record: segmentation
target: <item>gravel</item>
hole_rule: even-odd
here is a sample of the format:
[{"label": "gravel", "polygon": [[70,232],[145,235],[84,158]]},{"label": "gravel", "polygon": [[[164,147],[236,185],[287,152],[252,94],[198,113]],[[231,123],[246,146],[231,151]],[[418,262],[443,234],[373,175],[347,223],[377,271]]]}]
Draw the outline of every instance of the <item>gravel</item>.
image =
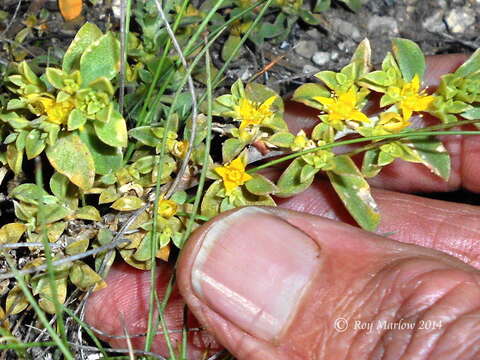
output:
[{"label": "gravel", "polygon": [[473,10],[466,7],[459,8],[455,8],[451,10],[447,15],[445,19],[447,25],[450,32],[456,34],[465,32],[468,28],[475,24],[475,14]]},{"label": "gravel", "polygon": [[330,61],[331,58],[330,53],[323,51],[317,51],[313,56],[312,61],[317,65],[322,66],[326,64]]},{"label": "gravel", "polygon": [[297,54],[302,56],[306,58],[311,58],[315,53],[318,49],[317,45],[315,41],[303,40],[300,41],[296,43],[295,51]]}]

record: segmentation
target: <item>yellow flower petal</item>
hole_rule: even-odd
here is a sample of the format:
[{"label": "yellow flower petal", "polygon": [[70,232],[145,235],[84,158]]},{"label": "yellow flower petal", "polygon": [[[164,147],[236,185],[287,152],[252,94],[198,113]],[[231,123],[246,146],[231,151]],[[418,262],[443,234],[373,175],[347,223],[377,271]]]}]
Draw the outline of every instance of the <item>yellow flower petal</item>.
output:
[{"label": "yellow flower petal", "polygon": [[363,113],[359,111],[353,111],[351,115],[351,120],[353,120],[359,122],[363,122],[367,123],[370,122],[370,119]]},{"label": "yellow flower petal", "polygon": [[228,165],[216,167],[214,170],[222,179],[227,195],[230,195],[233,190],[242,185],[246,182],[253,178],[245,172],[246,163],[246,159],[241,156],[228,163]]},{"label": "yellow flower petal", "polygon": [[324,97],[320,96],[317,96],[313,97],[313,99],[319,102],[323,105],[326,106],[330,106],[334,104],[335,102],[334,98]]},{"label": "yellow flower petal", "polygon": [[57,102],[53,99],[48,97],[40,97],[35,100],[34,105],[38,109],[40,113],[47,116],[47,121],[57,124],[65,124],[71,111],[74,107],[72,100],[67,100],[63,102]]},{"label": "yellow flower petal", "polygon": [[395,112],[385,112],[380,115],[380,120],[376,126],[379,127],[390,133],[398,133],[411,124],[408,119],[404,119],[401,115]]},{"label": "yellow flower petal", "polygon": [[338,130],[341,130],[344,126],[344,122],[346,121],[369,122],[368,117],[360,111],[358,102],[357,89],[353,85],[348,91],[342,93],[338,93],[336,97],[329,98],[327,97],[314,97],[314,99],[324,105],[324,110],[327,114],[322,116],[322,120],[329,124]]},{"label": "yellow flower petal", "polygon": [[261,125],[264,121],[273,116],[273,111],[270,109],[277,96],[272,96],[265,100],[262,104],[258,104],[246,98],[240,98],[239,104],[236,108],[236,120],[241,120],[240,130],[243,130],[250,126]]}]

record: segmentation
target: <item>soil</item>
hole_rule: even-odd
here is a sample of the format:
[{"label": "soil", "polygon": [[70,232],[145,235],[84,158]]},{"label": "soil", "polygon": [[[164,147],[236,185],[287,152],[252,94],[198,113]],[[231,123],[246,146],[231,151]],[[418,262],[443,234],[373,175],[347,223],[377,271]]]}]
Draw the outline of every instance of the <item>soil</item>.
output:
[{"label": "soil", "polygon": [[[321,26],[310,26],[300,21],[294,27],[287,40],[279,43],[265,43],[255,50],[251,43],[247,52],[234,63],[228,74],[231,78],[249,79],[273,60],[277,64],[262,76],[267,85],[285,91],[303,82],[314,73],[324,69],[338,70],[348,62],[355,48],[362,39],[367,38],[371,41],[373,62],[377,64],[390,48],[390,38],[395,37],[405,37],[418,43],[425,53],[429,55],[462,52],[468,53],[480,47],[478,33],[480,26],[480,0],[362,0],[363,6],[357,13],[352,12],[340,2],[333,1],[331,9],[321,14]],[[29,14],[33,14],[42,19],[31,25],[31,31],[22,45],[23,56],[36,55],[45,55],[65,49],[80,25],[87,21],[92,21],[102,27],[118,28],[118,0],[84,0],[83,16],[75,22],[65,23],[58,10],[57,0],[1,0],[0,9],[7,13],[4,20],[0,22],[0,62],[4,63],[11,59],[12,40],[24,27]]]}]

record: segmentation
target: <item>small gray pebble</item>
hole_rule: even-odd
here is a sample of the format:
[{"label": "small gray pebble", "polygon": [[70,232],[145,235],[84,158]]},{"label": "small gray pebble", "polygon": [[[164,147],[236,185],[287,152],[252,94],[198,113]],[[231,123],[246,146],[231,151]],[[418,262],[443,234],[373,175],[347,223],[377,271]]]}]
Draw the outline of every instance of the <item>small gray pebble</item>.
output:
[{"label": "small gray pebble", "polygon": [[317,51],[313,56],[312,61],[316,64],[320,66],[324,65],[328,63],[330,59],[330,53],[322,51]]}]

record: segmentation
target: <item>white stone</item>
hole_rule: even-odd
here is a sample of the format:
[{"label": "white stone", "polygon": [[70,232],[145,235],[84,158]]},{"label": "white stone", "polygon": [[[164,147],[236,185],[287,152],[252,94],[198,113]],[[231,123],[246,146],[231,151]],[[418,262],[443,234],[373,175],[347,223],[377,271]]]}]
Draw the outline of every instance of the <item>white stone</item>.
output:
[{"label": "white stone", "polygon": [[398,35],[398,26],[397,22],[393,17],[385,16],[379,16],[375,15],[370,18],[367,27],[369,32],[371,33],[380,31],[386,33],[393,35]]},{"label": "white stone", "polygon": [[319,39],[323,36],[322,35],[317,29],[313,28],[306,31],[307,32],[305,33],[313,39]]},{"label": "white stone", "polygon": [[313,56],[312,61],[316,64],[320,66],[327,64],[330,60],[330,53],[322,51],[317,51]]},{"label": "white stone", "polygon": [[475,13],[471,9],[465,8],[453,8],[448,14],[445,19],[449,30],[453,33],[463,33],[468,27],[472,26],[475,22]]},{"label": "white stone", "polygon": [[308,64],[307,64],[303,67],[302,71],[304,74],[308,74],[315,73],[320,71],[321,70],[312,65]]},{"label": "white stone", "polygon": [[111,5],[112,11],[114,15],[116,18],[120,18],[121,16],[121,0],[113,0]]},{"label": "white stone", "polygon": [[316,45],[315,41],[299,40],[301,41],[298,41],[295,47],[295,51],[297,54],[302,56],[306,58],[311,58],[318,49],[317,45]]},{"label": "white stone", "polygon": [[344,36],[355,40],[359,40],[363,37],[362,36],[358,28],[353,24],[338,18],[332,18],[331,20],[330,18],[330,23],[334,31],[339,33]]},{"label": "white stone", "polygon": [[437,10],[430,16],[425,19],[422,24],[423,28],[428,31],[433,32],[444,32],[447,30],[445,24],[443,20],[444,12],[443,10]]}]

